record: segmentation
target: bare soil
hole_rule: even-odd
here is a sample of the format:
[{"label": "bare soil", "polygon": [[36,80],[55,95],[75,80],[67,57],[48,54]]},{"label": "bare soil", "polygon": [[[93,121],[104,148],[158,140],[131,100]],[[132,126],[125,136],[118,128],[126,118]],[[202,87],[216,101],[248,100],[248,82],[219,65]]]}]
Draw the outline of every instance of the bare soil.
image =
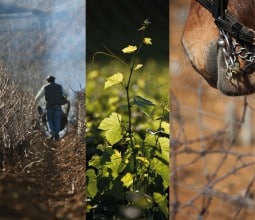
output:
[{"label": "bare soil", "polygon": [[25,220],[35,219],[39,220],[62,219],[68,219],[77,220],[85,218],[85,147],[84,142],[79,139],[75,133],[70,133],[56,143],[51,140],[47,140],[43,134],[38,132],[31,135],[31,138],[22,146],[24,151],[23,155],[17,155],[13,160],[13,164],[5,164],[3,169],[0,173],[0,219],[7,220],[12,220],[16,219]]}]

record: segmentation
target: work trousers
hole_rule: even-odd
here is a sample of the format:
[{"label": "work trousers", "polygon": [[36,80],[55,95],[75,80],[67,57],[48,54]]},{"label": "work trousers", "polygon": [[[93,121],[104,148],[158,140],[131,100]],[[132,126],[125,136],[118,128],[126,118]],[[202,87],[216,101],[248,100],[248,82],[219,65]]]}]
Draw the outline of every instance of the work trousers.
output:
[{"label": "work trousers", "polygon": [[51,136],[57,138],[59,138],[59,133],[61,126],[61,122],[62,110],[60,105],[55,105],[57,106],[52,106],[47,109],[46,114],[47,125]]}]

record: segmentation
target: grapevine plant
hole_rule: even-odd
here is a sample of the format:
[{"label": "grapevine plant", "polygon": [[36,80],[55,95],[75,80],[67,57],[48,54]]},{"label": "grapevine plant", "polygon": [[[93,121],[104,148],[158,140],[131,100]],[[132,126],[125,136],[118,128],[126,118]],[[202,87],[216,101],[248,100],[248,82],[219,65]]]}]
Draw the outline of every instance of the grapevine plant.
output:
[{"label": "grapevine plant", "polygon": [[[150,21],[146,19],[138,30],[141,34],[141,38],[138,46],[134,45],[129,45],[121,50],[125,56],[130,56],[129,62],[116,55],[109,49],[105,46],[106,52],[96,52],[113,58],[123,65],[127,71],[126,75],[120,72],[115,73],[106,79],[103,89],[107,90],[118,87],[120,94],[124,94],[123,104],[101,121],[98,127],[103,133],[105,141],[97,146],[97,151],[88,162],[88,167],[86,173],[87,209],[87,215],[93,216],[93,219],[136,219],[140,217],[148,219],[168,219],[168,198],[169,176],[169,124],[166,115],[168,115],[168,104],[166,100],[158,104],[145,97],[133,94],[132,89],[132,76],[142,70],[143,64],[139,63],[139,58],[142,46],[152,46],[152,39],[146,35],[150,25]],[[151,120],[150,127],[145,128],[141,126],[144,130],[139,129],[140,118],[136,115],[141,115],[147,121]]]}]

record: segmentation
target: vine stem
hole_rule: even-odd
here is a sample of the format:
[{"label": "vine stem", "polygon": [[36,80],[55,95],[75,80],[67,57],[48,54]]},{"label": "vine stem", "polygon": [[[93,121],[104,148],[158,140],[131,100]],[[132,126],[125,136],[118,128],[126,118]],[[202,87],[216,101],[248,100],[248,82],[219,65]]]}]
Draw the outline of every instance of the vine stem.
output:
[{"label": "vine stem", "polygon": [[134,71],[134,67],[139,53],[143,44],[143,40],[145,35],[145,30],[142,35],[142,38],[138,48],[136,52],[133,57],[132,64],[129,72],[129,76],[127,84],[125,88],[126,90],[127,101],[128,111],[128,132],[130,140],[130,143],[133,149],[134,145],[132,135],[132,125],[131,121],[132,115],[131,109],[130,94],[130,87],[132,76]]},{"label": "vine stem", "polygon": [[[134,68],[137,58],[143,44],[143,40],[145,35],[145,30],[142,35],[141,41],[136,52],[137,53],[134,53],[132,60],[132,62],[129,73],[129,77],[127,83],[127,84],[125,87],[127,100],[128,114],[128,130],[127,130],[130,143],[133,152],[132,157],[133,155],[134,167],[136,167],[137,166],[136,161],[136,156],[132,134],[133,133],[132,128],[132,124],[131,120],[132,116],[130,96],[130,87],[132,76],[133,76]],[[134,177],[133,191],[136,188],[135,183],[136,177]]]}]

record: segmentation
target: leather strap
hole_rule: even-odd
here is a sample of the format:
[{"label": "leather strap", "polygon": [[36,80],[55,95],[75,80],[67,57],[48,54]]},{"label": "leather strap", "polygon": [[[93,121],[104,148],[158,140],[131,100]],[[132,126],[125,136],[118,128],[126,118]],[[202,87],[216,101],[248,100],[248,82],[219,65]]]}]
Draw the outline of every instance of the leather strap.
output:
[{"label": "leather strap", "polygon": [[224,18],[225,14],[225,10],[227,9],[227,2],[229,1],[225,0],[213,0],[212,3],[212,7],[211,11],[213,16],[215,19],[220,18],[218,17]]},{"label": "leather strap", "polygon": [[228,14],[226,14],[226,18],[224,19],[220,19],[222,18],[215,19],[215,24],[219,27],[217,28],[222,28],[223,30],[227,32],[233,37],[237,39],[247,43],[254,44],[255,39],[255,35],[253,32],[249,31],[249,29],[237,21],[230,21],[229,18],[232,17]]},{"label": "leather strap", "polygon": [[224,17],[225,11],[227,9],[227,5],[228,1],[226,0],[197,0],[199,3],[209,11],[211,12],[214,18],[223,17]]},{"label": "leather strap", "polygon": [[197,0],[201,5],[211,12],[211,13],[215,19],[215,23],[217,27],[222,29],[227,32],[233,37],[240,41],[242,41],[246,43],[255,44],[255,33],[253,32],[248,28],[239,22],[231,15],[226,11],[228,2],[227,0]]}]

